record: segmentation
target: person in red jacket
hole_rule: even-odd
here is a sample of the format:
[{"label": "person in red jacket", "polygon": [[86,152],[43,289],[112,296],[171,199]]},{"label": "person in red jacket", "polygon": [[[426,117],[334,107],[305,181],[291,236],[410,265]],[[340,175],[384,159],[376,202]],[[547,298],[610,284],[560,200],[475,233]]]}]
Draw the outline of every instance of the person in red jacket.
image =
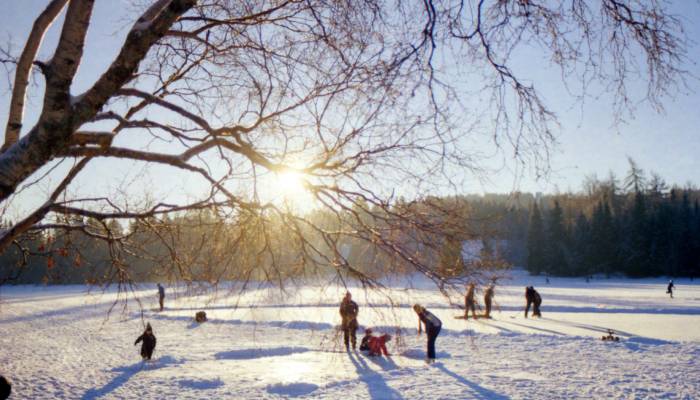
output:
[{"label": "person in red jacket", "polygon": [[379,336],[374,336],[369,339],[369,356],[381,356],[383,353],[385,356],[389,356],[386,346],[386,342],[391,341],[391,335],[386,334]]}]

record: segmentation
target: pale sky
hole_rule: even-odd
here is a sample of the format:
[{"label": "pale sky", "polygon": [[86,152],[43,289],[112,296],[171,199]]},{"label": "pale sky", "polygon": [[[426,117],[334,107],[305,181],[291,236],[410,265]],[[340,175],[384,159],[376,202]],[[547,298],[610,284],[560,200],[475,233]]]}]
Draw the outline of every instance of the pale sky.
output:
[{"label": "pale sky", "polygon": [[[627,122],[616,127],[609,102],[605,97],[595,100],[590,99],[581,105],[568,96],[557,80],[559,76],[556,71],[530,69],[526,63],[522,75],[533,79],[559,118],[558,143],[551,160],[552,174],[546,179],[536,179],[529,170],[517,180],[512,171],[512,162],[506,160],[507,168],[489,177],[489,183],[474,183],[470,192],[508,192],[512,190],[552,192],[580,189],[583,178],[592,174],[605,179],[611,170],[621,178],[628,169],[627,157],[632,157],[644,170],[657,172],[669,183],[684,185],[689,182],[700,184],[697,173],[700,168],[700,111],[700,84],[696,78],[689,79],[690,89],[665,100],[665,113],[659,114],[646,104],[638,105],[635,116],[626,118]],[[109,64],[133,21],[128,12],[128,0],[98,0],[96,5],[87,41],[87,50],[73,89],[74,93],[79,93],[90,85]],[[6,1],[0,14],[0,40],[12,42],[15,53],[19,54],[34,19],[45,4],[46,0],[24,0],[20,1]],[[117,177],[126,181],[141,172],[140,168],[131,168],[128,163],[121,162],[125,167],[115,171],[111,161],[100,160],[91,165],[83,182],[88,182],[94,178]],[[700,38],[700,6],[697,2],[680,0],[674,3],[674,11],[685,17],[685,27],[689,38]],[[8,81],[3,73],[0,82],[0,124],[4,129],[9,100]],[[49,33],[40,53],[42,59],[50,59],[60,19]],[[25,126],[33,124],[41,98],[36,96],[30,99],[30,106],[26,113]],[[176,192],[193,190],[192,182],[184,181],[169,189]],[[688,55],[697,62],[700,46],[693,42]],[[699,78],[700,67],[695,63],[682,66]]]}]

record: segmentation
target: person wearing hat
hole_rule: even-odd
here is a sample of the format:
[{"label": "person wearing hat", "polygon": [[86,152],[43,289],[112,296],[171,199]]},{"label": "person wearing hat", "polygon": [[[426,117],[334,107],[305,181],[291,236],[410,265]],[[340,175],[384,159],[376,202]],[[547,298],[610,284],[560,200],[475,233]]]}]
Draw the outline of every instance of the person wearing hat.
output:
[{"label": "person wearing hat", "polygon": [[344,342],[346,350],[349,350],[349,345],[351,341],[353,350],[356,348],[356,332],[358,325],[357,317],[359,309],[357,303],[352,300],[351,294],[348,290],[340,305],[339,310],[341,317],[341,327],[344,337]]},{"label": "person wearing hat", "polygon": [[153,333],[150,323],[147,323],[146,328],[143,334],[137,338],[133,345],[135,345],[142,341],[141,351],[140,354],[144,360],[151,360],[152,355],[156,346],[156,338]]},{"label": "person wearing hat", "polygon": [[418,333],[421,334],[421,323],[425,325],[425,329],[427,336],[427,357],[426,361],[429,363],[434,362],[436,358],[435,343],[436,339],[440,332],[442,324],[440,319],[419,304],[414,304],[413,309],[419,317]]}]

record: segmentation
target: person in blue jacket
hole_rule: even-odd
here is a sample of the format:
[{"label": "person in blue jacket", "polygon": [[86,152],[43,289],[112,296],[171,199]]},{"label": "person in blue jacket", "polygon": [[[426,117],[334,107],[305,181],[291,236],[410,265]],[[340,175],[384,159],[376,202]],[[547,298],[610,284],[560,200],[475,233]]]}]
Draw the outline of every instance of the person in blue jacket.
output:
[{"label": "person in blue jacket", "polygon": [[435,343],[436,339],[440,332],[442,324],[441,320],[422,306],[418,304],[414,304],[413,309],[418,316],[419,320],[418,334],[421,334],[421,323],[425,325],[425,329],[427,336],[427,357],[426,362],[430,363],[434,362],[436,358]]}]

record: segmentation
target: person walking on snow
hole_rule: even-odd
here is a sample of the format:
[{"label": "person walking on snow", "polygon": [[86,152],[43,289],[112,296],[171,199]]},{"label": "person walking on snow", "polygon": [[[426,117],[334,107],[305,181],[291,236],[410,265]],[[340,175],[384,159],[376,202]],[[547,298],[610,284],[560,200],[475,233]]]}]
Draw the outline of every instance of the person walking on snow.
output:
[{"label": "person walking on snow", "polygon": [[670,280],[667,287],[667,291],[666,293],[670,295],[670,298],[673,298],[673,290],[675,286],[674,285],[673,280]]},{"label": "person walking on snow", "polygon": [[356,350],[356,331],[358,327],[357,317],[359,310],[358,305],[352,299],[351,293],[348,291],[345,296],[340,305],[339,311],[341,316],[341,329],[343,330],[344,340],[346,351],[349,351],[349,345],[351,341],[353,350]]},{"label": "person walking on snow", "polygon": [[533,286],[526,287],[525,296],[526,300],[525,317],[526,319],[528,317],[528,313],[531,305],[533,305],[533,311],[532,315],[537,317],[541,317],[540,306],[542,301],[541,297],[537,291],[535,290]]},{"label": "person walking on snow", "polygon": [[419,319],[418,332],[420,336],[421,332],[421,323],[424,324],[427,336],[427,357],[426,362],[431,363],[435,361],[436,357],[435,345],[436,339],[440,332],[442,324],[441,320],[422,306],[416,303],[413,308]]},{"label": "person walking on snow", "polygon": [[490,314],[494,295],[494,284],[490,284],[486,290],[484,294],[485,312],[484,317],[487,318],[491,318]]},{"label": "person walking on snow", "polygon": [[465,296],[465,313],[464,317],[468,320],[469,310],[471,310],[473,318],[477,320],[477,313],[476,315],[475,304],[476,306],[474,295],[475,297],[475,285],[472,281],[468,286],[467,292]]},{"label": "person walking on snow", "polygon": [[140,353],[144,361],[145,360],[151,360],[152,355],[156,346],[156,338],[153,333],[150,323],[147,323],[146,328],[143,334],[137,338],[133,345],[135,345],[142,341],[141,351]]},{"label": "person walking on snow", "polygon": [[165,290],[163,286],[159,283],[157,284],[158,288],[158,293],[159,299],[160,311],[163,311],[164,307]]}]

